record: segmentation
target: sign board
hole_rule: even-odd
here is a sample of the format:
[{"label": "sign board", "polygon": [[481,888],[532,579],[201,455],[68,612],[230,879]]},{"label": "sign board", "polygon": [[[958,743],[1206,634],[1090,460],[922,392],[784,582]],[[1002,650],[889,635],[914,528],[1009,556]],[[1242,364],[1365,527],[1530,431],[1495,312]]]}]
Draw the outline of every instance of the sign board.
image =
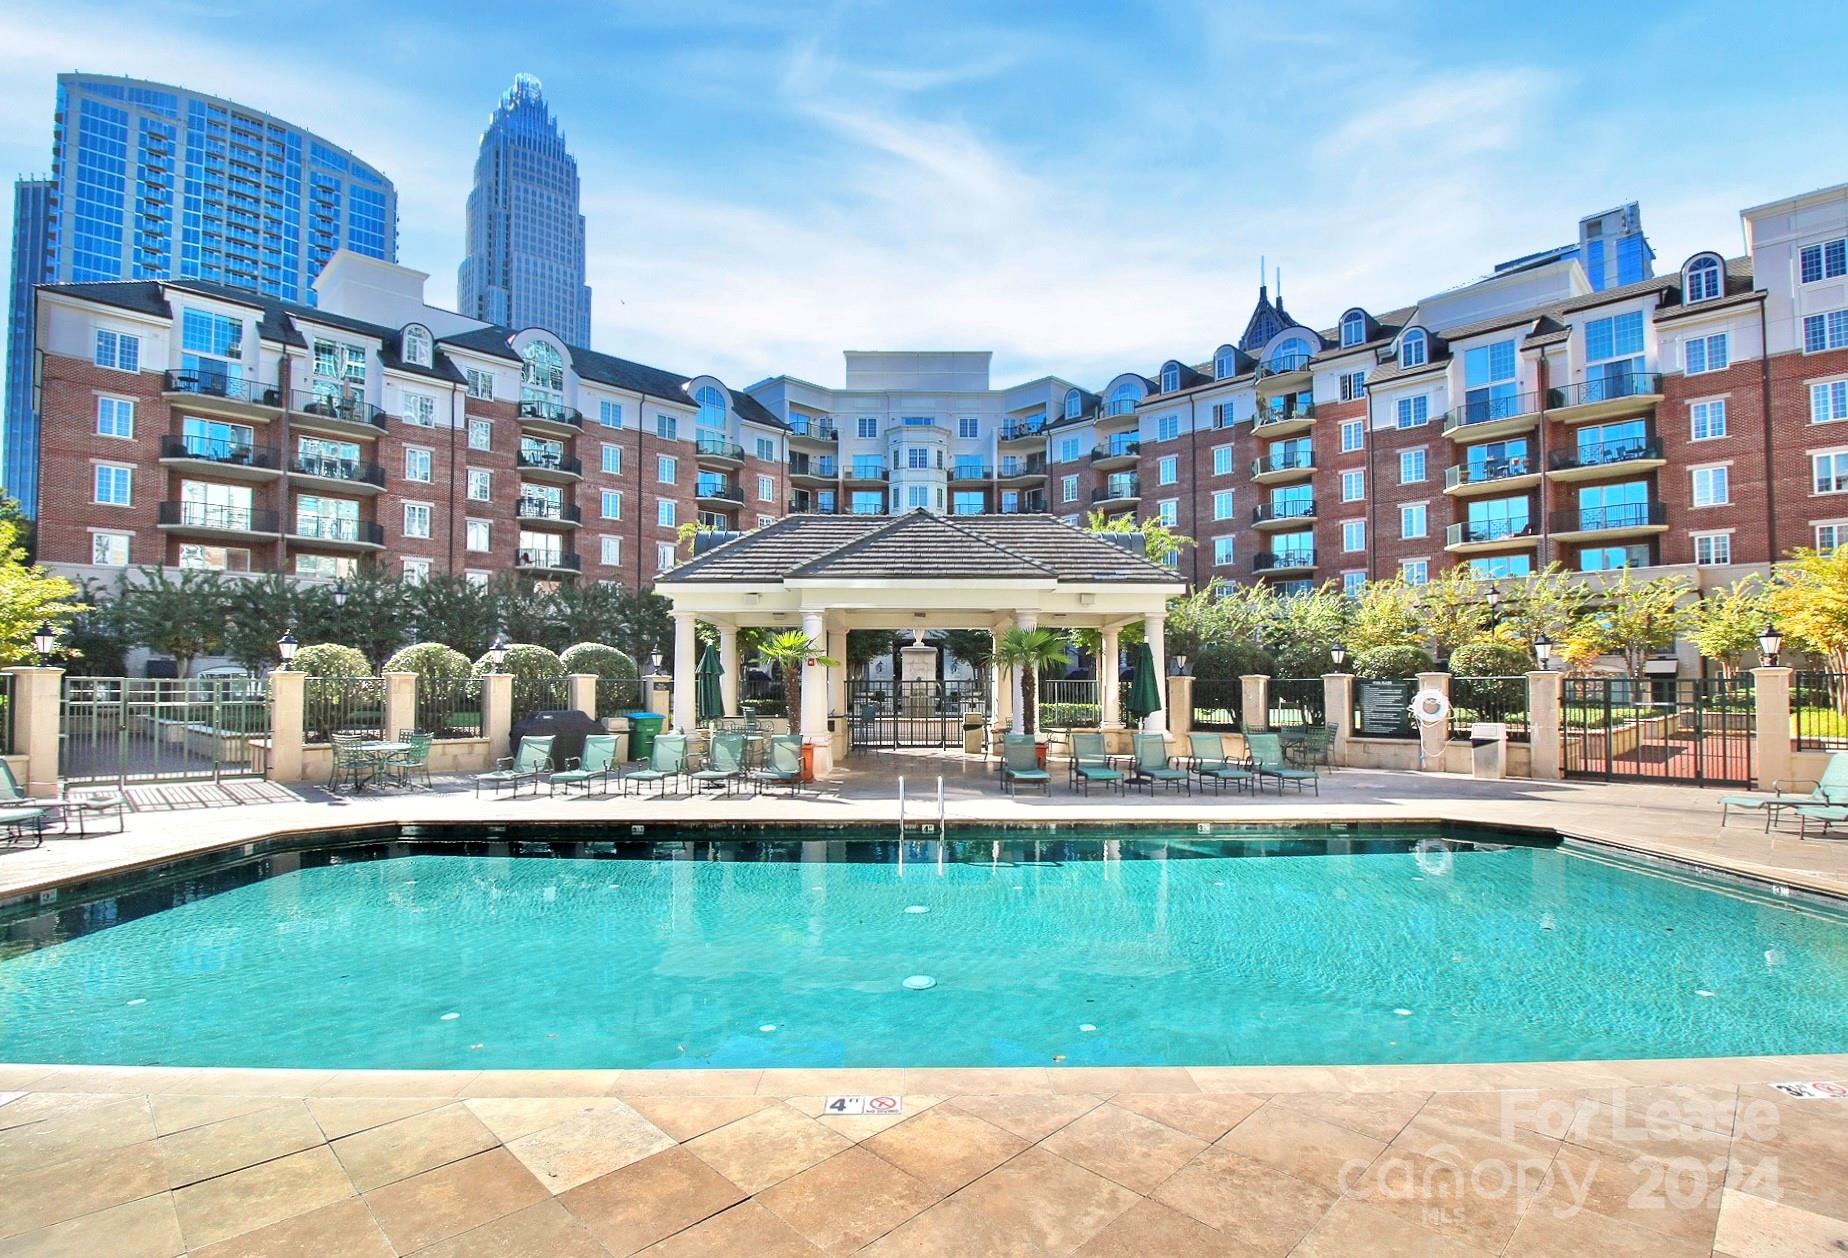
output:
[{"label": "sign board", "polygon": [[1412,734],[1412,721],[1409,705],[1417,690],[1417,682],[1410,680],[1390,680],[1362,679],[1356,682],[1358,723],[1355,734],[1365,737],[1406,737]]},{"label": "sign board", "polygon": [[822,1116],[875,1115],[897,1115],[902,1113],[902,1098],[895,1096],[847,1095],[826,1097]]},{"label": "sign board", "polygon": [[1848,1099],[1848,1084],[1835,1081],[1794,1081],[1769,1084],[1773,1089],[1795,1099]]}]

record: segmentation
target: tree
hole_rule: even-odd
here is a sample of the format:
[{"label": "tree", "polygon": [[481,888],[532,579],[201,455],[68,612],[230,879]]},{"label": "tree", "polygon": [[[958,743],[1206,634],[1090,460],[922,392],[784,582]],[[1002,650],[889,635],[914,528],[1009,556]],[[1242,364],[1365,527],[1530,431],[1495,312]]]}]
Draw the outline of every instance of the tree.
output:
[{"label": "tree", "polygon": [[0,512],[0,663],[15,664],[37,660],[33,639],[40,627],[50,623],[55,631],[84,609],[75,586],[65,579],[51,575],[42,568],[28,563],[25,548],[19,543],[20,529],[18,520]]},{"label": "tree", "polygon": [[188,677],[193,663],[200,656],[220,653],[230,603],[225,579],[214,571],[185,570],[174,580],[163,568],[143,568],[141,583],[125,586],[121,599],[128,639],[174,659],[178,677]]},{"label": "tree", "polygon": [[1390,648],[1417,647],[1426,637],[1426,624],[1422,615],[1422,590],[1396,577],[1391,579],[1366,582],[1355,597],[1348,621],[1345,644],[1356,657],[1371,651]]},{"label": "tree", "polygon": [[850,629],[846,635],[847,663],[850,672],[862,672],[873,660],[889,656],[902,645],[899,632],[890,630],[861,629],[855,630]]},{"label": "tree", "polygon": [[1375,679],[1399,679],[1410,678],[1434,668],[1432,657],[1421,647],[1412,643],[1399,643],[1372,647],[1361,650],[1354,655],[1353,672],[1357,677]]},{"label": "tree", "polygon": [[1670,647],[1690,619],[1684,603],[1694,588],[1681,577],[1665,577],[1639,582],[1629,569],[1623,569],[1617,580],[1606,584],[1600,608],[1583,622],[1571,637],[1588,636],[1595,640],[1602,654],[1622,655],[1628,676],[1639,679],[1643,674],[1645,661],[1653,653]]},{"label": "tree", "polygon": [[801,687],[806,667],[811,664],[826,668],[839,667],[840,663],[819,654],[819,647],[800,629],[792,629],[770,636],[759,648],[760,657],[780,670],[783,679],[790,731],[803,734],[801,712]]},{"label": "tree", "polygon": [[1835,674],[1848,673],[1848,548],[1839,548],[1827,554],[1807,547],[1794,550],[1776,569],[1768,601],[1782,634],[1826,661],[1828,671]]},{"label": "tree", "polygon": [[1490,632],[1493,617],[1487,602],[1487,583],[1478,581],[1466,566],[1458,566],[1444,571],[1417,588],[1416,612],[1422,625],[1422,635],[1437,651],[1447,653]]},{"label": "tree", "polygon": [[963,629],[952,629],[940,632],[938,639],[939,646],[950,657],[960,661],[979,674],[991,665],[993,658],[994,636],[989,630]]},{"label": "tree", "polygon": [[567,645],[568,634],[558,615],[557,604],[552,589],[539,583],[504,574],[490,583],[499,613],[499,627],[511,641],[541,645],[550,650]]},{"label": "tree", "polygon": [[312,640],[337,638],[322,622],[303,620],[301,587],[280,572],[224,584],[224,621],[219,652],[255,674],[280,661],[276,643],[285,633],[293,631]]},{"label": "tree", "polygon": [[1333,671],[1331,647],[1344,638],[1348,627],[1349,601],[1332,581],[1305,593],[1279,597],[1271,604],[1272,620],[1263,627],[1261,643],[1274,657],[1278,674],[1287,677],[1315,677]]},{"label": "tree", "polygon": [[374,564],[363,564],[343,580],[347,595],[344,605],[336,607],[332,587],[322,584],[298,586],[298,614],[303,624],[313,627],[317,636],[351,645],[362,652],[373,667],[379,664],[400,647],[418,636],[412,630],[413,588]]},{"label": "tree", "polygon": [[1729,587],[1709,592],[1689,608],[1689,638],[1704,656],[1717,662],[1725,676],[1737,674],[1745,655],[1759,650],[1758,638],[1773,617],[1772,598],[1763,581],[1755,575],[1745,577]]},{"label": "tree", "polygon": [[1507,592],[1501,614],[1501,631],[1530,649],[1541,633],[1556,644],[1563,644],[1570,638],[1585,614],[1590,598],[1581,578],[1555,563],[1538,572],[1529,574]]},{"label": "tree", "polygon": [[1067,642],[1053,630],[1012,627],[1000,636],[995,657],[1007,672],[1018,675],[1020,680],[1021,712],[1022,728],[1029,735],[1036,733],[1038,674],[1041,669],[1064,663],[1066,659]]},{"label": "tree", "polygon": [[408,672],[416,674],[420,682],[451,682],[465,680],[471,676],[472,666],[469,658],[443,643],[425,642],[405,647],[393,654],[384,664],[381,672]]},{"label": "tree", "polygon": [[1138,522],[1132,512],[1109,517],[1104,511],[1094,511],[1087,517],[1087,531],[1106,533],[1140,533],[1144,540],[1145,554],[1150,561],[1167,566],[1169,557],[1197,544],[1193,539],[1172,530],[1156,515]]},{"label": "tree", "polygon": [[409,586],[410,636],[448,645],[472,657],[480,655],[491,643],[499,627],[499,608],[492,589],[476,586],[459,576],[439,575]]},{"label": "tree", "polygon": [[[123,622],[121,599],[107,596],[101,583],[86,579],[78,590],[83,609],[71,617],[60,636],[57,656],[69,674],[97,676],[122,676],[126,671],[126,652],[130,644]],[[121,587],[118,580],[117,595]]]}]

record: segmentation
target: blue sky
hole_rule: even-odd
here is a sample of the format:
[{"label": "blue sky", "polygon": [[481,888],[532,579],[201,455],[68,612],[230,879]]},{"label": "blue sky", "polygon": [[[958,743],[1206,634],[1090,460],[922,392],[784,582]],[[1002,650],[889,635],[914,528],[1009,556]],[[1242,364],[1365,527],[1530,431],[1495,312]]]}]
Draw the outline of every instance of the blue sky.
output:
[{"label": "blue sky", "polygon": [[1297,317],[1326,326],[1349,304],[1384,309],[1473,278],[1500,260],[1571,239],[1579,215],[1635,198],[1664,267],[1703,247],[1740,251],[1739,208],[1848,178],[1841,133],[1845,29],[1831,0],[1773,4],[1433,4],[1335,0],[1293,6],[1160,0],[1145,5],[704,1],[472,5],[315,0],[299,5],[11,0],[0,13],[0,168],[29,174],[48,167],[54,75],[62,69],[137,75],[218,93],[319,131],[379,165],[400,189],[400,261],[430,273],[429,296],[450,305],[475,146],[493,104],[518,70],[539,75],[581,166],[597,348],[740,385],[780,371],[838,384],[843,348],[993,348],[997,383],[1053,371],[1091,385],[1173,355],[1202,360],[1244,326],[1262,257],[1283,268],[1284,294]]}]

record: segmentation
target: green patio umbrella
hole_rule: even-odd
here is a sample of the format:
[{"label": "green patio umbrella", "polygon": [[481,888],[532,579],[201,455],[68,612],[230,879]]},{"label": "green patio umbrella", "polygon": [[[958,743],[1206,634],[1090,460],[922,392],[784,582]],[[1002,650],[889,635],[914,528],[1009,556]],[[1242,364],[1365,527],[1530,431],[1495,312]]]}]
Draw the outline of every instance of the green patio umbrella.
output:
[{"label": "green patio umbrella", "polygon": [[695,695],[696,719],[703,723],[723,715],[724,707],[721,689],[722,667],[718,659],[716,651],[709,647],[702,654],[695,671]]},{"label": "green patio umbrella", "polygon": [[1136,646],[1131,683],[1127,703],[1127,709],[1130,715],[1138,720],[1163,709],[1163,703],[1152,651],[1146,642]]}]

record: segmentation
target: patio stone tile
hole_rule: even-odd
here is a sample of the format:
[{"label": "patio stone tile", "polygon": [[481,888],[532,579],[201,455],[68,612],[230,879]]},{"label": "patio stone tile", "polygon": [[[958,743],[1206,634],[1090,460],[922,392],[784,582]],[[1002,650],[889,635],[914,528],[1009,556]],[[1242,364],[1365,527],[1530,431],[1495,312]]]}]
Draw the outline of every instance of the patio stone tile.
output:
[{"label": "patio stone tile", "polygon": [[1735,1086],[1709,1085],[1642,1087],[1591,1090],[1584,1094],[1587,1101],[1614,1108],[1620,1104],[1624,1118],[1631,1125],[1691,1127],[1725,1136],[1733,1136],[1735,1118],[1740,1105],[1739,1089]]},{"label": "patio stone tile", "polygon": [[1237,1093],[1202,1094],[1139,1093],[1124,1092],[1111,1097],[1111,1104],[1155,1120],[1169,1127],[1210,1143],[1218,1139],[1266,1102],[1268,1096]]},{"label": "patio stone tile", "polygon": [[556,1201],[543,1201],[417,1252],[419,1258],[607,1258],[609,1252]]},{"label": "patio stone tile", "polygon": [[785,1103],[820,1122],[831,1130],[851,1140],[862,1142],[942,1103],[945,1098],[915,1093],[903,1095],[900,1113],[846,1115],[825,1113],[826,1096],[788,1098]]},{"label": "patio stone tile", "polygon": [[539,1097],[604,1096],[616,1089],[625,1071],[585,1069],[580,1070],[488,1070],[479,1072],[458,1094],[464,1097]]},{"label": "patio stone tile", "polygon": [[949,1105],[932,1108],[864,1141],[861,1147],[946,1196],[1029,1148],[1029,1142],[999,1127]]},{"label": "patio stone tile", "polygon": [[1565,1139],[1582,1112],[1594,1103],[1584,1091],[1516,1089],[1460,1092],[1444,1091],[1435,1092],[1417,1117],[1449,1121],[1514,1140],[1525,1141],[1530,1133],[1552,1143]]},{"label": "patio stone tile", "polygon": [[1200,1091],[1199,1086],[1187,1069],[1179,1067],[1060,1067],[1047,1069],[1047,1077],[1049,1089],[1056,1092],[1085,1092],[1105,1095],[1119,1091],[1190,1093]]},{"label": "patio stone tile", "polygon": [[1164,1258],[1245,1258],[1256,1253],[1233,1238],[1193,1219],[1185,1214],[1150,1200],[1140,1200],[1075,1252],[1079,1258],[1147,1258],[1151,1255],[1160,1255]]},{"label": "patio stone tile", "polygon": [[53,1066],[22,1064],[20,1065],[0,1065],[0,1088],[22,1090],[35,1089],[39,1082],[52,1073]]},{"label": "patio stone tile", "polygon": [[935,1204],[861,1251],[868,1258],[1041,1258],[1046,1252],[1018,1229],[1007,1227],[955,1196]]},{"label": "patio stone tile", "polygon": [[1010,1095],[1026,1092],[1045,1092],[1050,1090],[1046,1069],[1039,1067],[985,1067],[963,1068],[940,1067],[936,1068],[911,1068],[906,1071],[906,1088],[937,1095],[954,1096],[971,1094]]},{"label": "patio stone tile", "polygon": [[8,1176],[0,1193],[0,1237],[14,1236],[166,1191],[167,1184],[159,1145],[151,1141]]},{"label": "patio stone tile", "polygon": [[768,1210],[752,1201],[746,1201],[662,1241],[644,1252],[654,1258],[771,1258],[808,1258],[821,1252]]},{"label": "patio stone tile", "polygon": [[1822,1258],[1848,1251],[1848,1222],[1758,1196],[1729,1190],[1724,1193],[1712,1252],[1725,1258],[1758,1258],[1769,1255],[1779,1258]]},{"label": "patio stone tile", "polygon": [[1216,1143],[1219,1148],[1269,1164],[1275,1168],[1334,1193],[1367,1168],[1386,1147],[1386,1142],[1285,1107],[1273,1101],[1240,1123]]},{"label": "patio stone tile", "polygon": [[1568,1144],[1562,1145],[1549,1170],[1547,1181],[1527,1213],[1584,1209],[1626,1224],[1706,1247],[1711,1247],[1726,1177],[1705,1165],[1666,1165],[1651,1159],[1617,1158]]},{"label": "patio stone tile", "polygon": [[762,1072],[756,1091],[760,1095],[784,1098],[807,1095],[902,1095],[907,1088],[906,1072],[902,1069],[767,1069]]},{"label": "patio stone tile", "polygon": [[[0,1131],[0,1176],[8,1176],[114,1148],[126,1147],[153,1139],[156,1133],[146,1097],[131,1097],[66,1113],[53,1112],[37,1121]],[[6,1108],[27,1104],[30,1097]]]},{"label": "patio stone tile", "polygon": [[1196,1086],[1192,1089],[1207,1093],[1224,1092],[1271,1094],[1286,1091],[1339,1090],[1343,1085],[1339,1072],[1332,1067],[1191,1067],[1186,1071]]},{"label": "patio stone tile", "polygon": [[183,1070],[163,1067],[66,1065],[57,1068],[34,1087],[35,1092],[73,1092],[125,1096],[142,1095],[163,1090],[162,1085],[188,1073]]},{"label": "patio stone tile", "polygon": [[118,1105],[135,1100],[134,1096],[118,1093],[63,1093],[38,1091],[19,1094],[7,1105],[0,1108],[0,1144],[6,1140],[8,1131],[55,1118],[65,1118],[85,1111]]},{"label": "patio stone tile", "polygon": [[[1506,1188],[1500,1179],[1488,1182],[1481,1192],[1470,1181],[1475,1165],[1460,1166],[1392,1146],[1364,1174],[1345,1187],[1344,1195],[1359,1200],[1400,1219],[1489,1251],[1498,1253],[1510,1238],[1532,1196]],[[1533,1190],[1545,1181],[1541,1174]]]},{"label": "patio stone tile", "polygon": [[1068,1254],[1087,1242],[1138,1200],[1137,1194],[1040,1148],[1032,1148],[961,1190],[955,1198],[985,1213],[1005,1230],[1015,1231],[1043,1249]]},{"label": "patio stone tile", "polygon": [[624,1071],[609,1094],[620,1097],[660,1095],[730,1097],[755,1095],[763,1072],[759,1070],[664,1069]]},{"label": "patio stone tile", "polygon": [[321,1146],[181,1188],[172,1195],[187,1244],[195,1248],[240,1235],[353,1195],[352,1185],[331,1151]]},{"label": "patio stone tile", "polygon": [[1388,1092],[1298,1092],[1276,1094],[1273,1105],[1348,1129],[1382,1142],[1390,1142],[1419,1112],[1431,1097],[1430,1092],[1414,1091],[1409,1092],[1392,1091]]},{"label": "patio stone tile", "polygon": [[1137,1113],[1107,1103],[1096,1108],[1041,1142],[1042,1147],[1140,1194],[1147,1194],[1206,1147],[1206,1142]]},{"label": "patio stone tile", "polygon": [[363,1098],[310,1098],[305,1103],[328,1141],[332,1141],[438,1108],[451,1102],[440,1098],[381,1099]]},{"label": "patio stone tile", "polygon": [[232,1069],[203,1068],[174,1071],[160,1079],[157,1091],[174,1094],[253,1095],[271,1098],[299,1098],[307,1096],[317,1087],[335,1078],[336,1072],[327,1070],[238,1068]]},{"label": "patio stone tile", "polygon": [[149,1097],[156,1133],[163,1136],[280,1106],[285,1102],[278,1098],[247,1096],[227,1096],[160,1094]]},{"label": "patio stone tile", "polygon": [[614,1254],[625,1255],[641,1250],[725,1210],[744,1199],[744,1194],[731,1182],[683,1148],[674,1147],[562,1192],[556,1199]]},{"label": "patio stone tile", "polygon": [[171,1198],[162,1193],[128,1202],[103,1210],[73,1218],[17,1237],[0,1244],[0,1250],[13,1258],[152,1258],[175,1258],[186,1251]]},{"label": "patio stone tile", "polygon": [[1848,1221],[1848,1180],[1844,1179],[1843,1163],[1848,1160],[1848,1144],[1816,1157],[1784,1146],[1745,1141],[1733,1142],[1725,1187],[1738,1192],[1767,1198],[1796,1207]]},{"label": "patio stone tile", "polygon": [[1484,1258],[1492,1252],[1437,1233],[1411,1222],[1349,1198],[1338,1201],[1292,1252],[1292,1258],[1348,1258],[1352,1255],[1365,1254],[1372,1258]]},{"label": "patio stone tile", "polygon": [[360,1198],[348,1198],[192,1252],[194,1258],[335,1258],[392,1258],[395,1252]]},{"label": "patio stone tile", "polygon": [[1262,1162],[1213,1145],[1175,1173],[1152,1194],[1153,1199],[1228,1234],[1241,1243],[1262,1253],[1285,1254],[1319,1221],[1335,1199],[1335,1194]]},{"label": "patio stone tile", "polygon": [[474,1071],[409,1070],[342,1070],[310,1089],[310,1095],[322,1097],[459,1097],[479,1074]]},{"label": "patio stone tile", "polygon": [[288,1101],[283,1104],[177,1132],[160,1138],[169,1187],[176,1188],[318,1146],[324,1142],[321,1130],[300,1101]]},{"label": "patio stone tile", "polygon": [[1387,1147],[1391,1154],[1415,1154],[1460,1168],[1466,1173],[1484,1163],[1494,1163],[1518,1169],[1524,1175],[1530,1191],[1537,1191],[1545,1168],[1549,1166],[1561,1142],[1537,1133],[1520,1129],[1493,1129],[1489,1124],[1479,1126],[1434,1113],[1427,1106]]},{"label": "patio stone tile", "polygon": [[756,1198],[757,1202],[777,1215],[812,1244],[826,1253],[850,1253],[878,1238],[939,1200],[942,1194],[861,1147],[854,1147],[770,1188]]},{"label": "patio stone tile", "polygon": [[512,1141],[585,1114],[611,1109],[629,1109],[626,1102],[610,1097],[567,1097],[563,1098],[470,1098],[461,1103],[504,1143]]},{"label": "patio stone tile", "polygon": [[548,1199],[547,1192],[510,1152],[496,1148],[366,1193],[365,1201],[382,1230],[400,1253],[409,1253],[469,1231]]},{"label": "patio stone tile", "polygon": [[1001,1094],[966,1095],[954,1096],[945,1104],[954,1109],[978,1117],[1029,1142],[1038,1142],[1101,1104],[1104,1098],[1096,1094],[1072,1093],[1068,1094],[1013,1095]]},{"label": "patio stone tile", "polygon": [[430,1111],[383,1124],[334,1141],[330,1146],[358,1191],[364,1193],[493,1148],[501,1142],[463,1103],[452,1103]]},{"label": "patio stone tile", "polygon": [[506,1146],[550,1193],[560,1193],[676,1145],[676,1141],[626,1105],[620,1107],[583,1113],[561,1123],[509,1142]]},{"label": "patio stone tile", "polygon": [[733,1097],[634,1096],[626,1102],[645,1118],[677,1141],[684,1142],[774,1104],[774,1099],[754,1096]]},{"label": "patio stone tile", "polygon": [[1538,1201],[1526,1210],[1504,1252],[1509,1256],[1598,1254],[1610,1258],[1703,1258],[1711,1252],[1707,1244],[1681,1240],[1588,1210],[1553,1209]]},{"label": "patio stone tile", "polygon": [[748,1194],[755,1194],[851,1146],[852,1142],[781,1103],[695,1138],[684,1146]]},{"label": "patio stone tile", "polygon": [[1652,1119],[1645,1112],[1600,1103],[1581,1109],[1568,1135],[1570,1143],[1620,1156],[1646,1156],[1664,1159],[1684,1157],[1702,1161],[1727,1157],[1731,1135]]}]

